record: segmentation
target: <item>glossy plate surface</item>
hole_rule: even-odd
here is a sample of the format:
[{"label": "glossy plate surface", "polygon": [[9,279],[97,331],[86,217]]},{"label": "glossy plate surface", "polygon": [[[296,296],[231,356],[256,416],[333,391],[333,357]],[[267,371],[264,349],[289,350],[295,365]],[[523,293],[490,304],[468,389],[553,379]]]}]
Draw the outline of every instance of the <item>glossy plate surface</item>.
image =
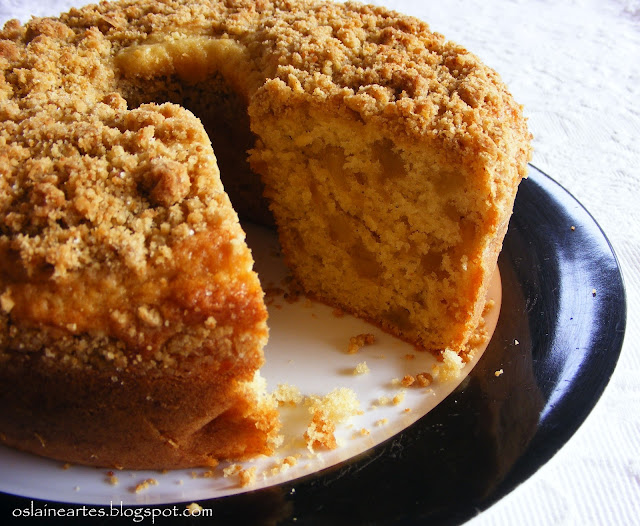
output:
[{"label": "glossy plate surface", "polygon": [[[536,471],[573,435],[600,397],[614,369],[622,346],[626,319],[625,291],[616,257],[604,234],[586,210],[564,189],[533,166],[529,178],[522,183],[499,262],[502,285],[502,307],[497,328],[486,352],[462,384],[433,410],[401,432],[365,452],[326,470],[264,489],[198,503],[212,513],[206,524],[310,524],[459,524],[497,501]],[[0,516],[10,519],[15,508],[29,508],[32,499],[0,495]],[[132,523],[131,515],[96,519],[99,524]],[[34,506],[80,510],[80,506],[37,501]],[[193,523],[194,518],[174,519],[170,523]],[[168,512],[172,505],[155,507]]]}]

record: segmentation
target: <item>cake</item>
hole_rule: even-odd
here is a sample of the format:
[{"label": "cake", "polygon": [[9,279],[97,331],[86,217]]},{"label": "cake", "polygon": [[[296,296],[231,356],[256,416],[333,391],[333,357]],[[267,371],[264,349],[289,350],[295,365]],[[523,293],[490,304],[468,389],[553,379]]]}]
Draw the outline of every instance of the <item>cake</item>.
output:
[{"label": "cake", "polygon": [[25,25],[9,20],[0,33],[0,357],[0,440],[11,446],[63,461],[108,467],[161,468],[213,465],[221,459],[244,459],[274,451],[278,429],[277,408],[259,375],[268,333],[263,294],[237,215],[276,226],[287,265],[307,294],[368,321],[426,351],[463,353],[484,307],[484,295],[505,235],[519,181],[526,175],[530,137],[521,111],[496,73],[463,48],[430,31],[424,22],[378,7],[310,0],[125,0],[73,9],[57,18],[34,18]]}]

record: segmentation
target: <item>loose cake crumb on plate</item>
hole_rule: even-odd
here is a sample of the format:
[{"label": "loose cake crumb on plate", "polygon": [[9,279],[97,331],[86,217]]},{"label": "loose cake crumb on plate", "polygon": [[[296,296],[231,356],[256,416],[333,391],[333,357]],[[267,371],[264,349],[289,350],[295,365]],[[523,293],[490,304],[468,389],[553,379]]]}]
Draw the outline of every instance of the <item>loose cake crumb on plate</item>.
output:
[{"label": "loose cake crumb on plate", "polygon": [[426,387],[430,385],[433,381],[433,377],[430,373],[424,372],[416,375],[415,379],[417,383],[420,387]]},{"label": "loose cake crumb on plate", "polygon": [[373,408],[374,407],[388,405],[391,403],[391,399],[387,396],[383,395],[384,396],[381,396],[372,403]]},{"label": "loose cake crumb on plate", "polygon": [[399,405],[405,399],[406,393],[405,391],[401,391],[395,395],[392,400],[392,403],[395,405]]},{"label": "loose cake crumb on plate", "polygon": [[312,452],[318,447],[325,447],[329,449],[334,449],[338,446],[334,435],[336,425],[345,421],[349,418],[358,414],[363,414],[360,410],[360,404],[355,392],[351,389],[343,387],[335,389],[322,398],[315,396],[308,397],[306,401],[312,417],[304,436],[308,449]]},{"label": "loose cake crumb on plate", "polygon": [[265,476],[269,475],[274,476],[283,473],[298,463],[298,456],[289,455],[276,463],[269,471],[264,474]]},{"label": "loose cake crumb on plate", "polygon": [[134,491],[135,493],[139,493],[146,490],[147,489],[151,486],[153,486],[158,485],[158,481],[156,479],[152,478],[148,478],[138,484],[134,487]]},{"label": "loose cake crumb on plate", "polygon": [[237,474],[242,470],[242,466],[238,464],[232,464],[222,470],[224,478]]},{"label": "loose cake crumb on plate", "polygon": [[446,349],[442,354],[442,362],[434,366],[434,372],[438,377],[439,380],[444,381],[448,381],[457,378],[460,374],[464,366],[464,362],[460,355],[452,350]]},{"label": "loose cake crumb on plate", "polygon": [[351,354],[357,353],[363,346],[373,344],[375,341],[375,336],[371,333],[362,333],[364,334],[359,334],[350,338],[347,350],[348,353]]},{"label": "loose cake crumb on plate", "polygon": [[303,401],[303,397],[298,387],[293,385],[287,384],[278,384],[277,389],[273,393],[274,398],[278,403],[278,405],[291,405],[295,406],[299,404]]},{"label": "loose cake crumb on plate", "polygon": [[256,467],[254,466],[247,469],[242,469],[238,472],[239,482],[241,487],[246,487],[254,484],[256,480]]}]

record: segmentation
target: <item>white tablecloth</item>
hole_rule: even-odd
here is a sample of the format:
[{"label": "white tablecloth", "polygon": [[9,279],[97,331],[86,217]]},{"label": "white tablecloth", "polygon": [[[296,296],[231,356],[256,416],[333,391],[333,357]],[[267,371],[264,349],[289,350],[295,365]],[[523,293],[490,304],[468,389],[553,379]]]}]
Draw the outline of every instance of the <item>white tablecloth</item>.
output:
[{"label": "white tablecloth", "polygon": [[[537,526],[549,524],[591,526],[640,524],[640,326],[638,315],[640,296],[640,204],[638,188],[640,174],[640,0],[452,0],[446,1],[376,0],[381,4],[424,19],[437,31],[468,48],[499,72],[525,110],[535,139],[533,163],[561,183],[591,212],[611,241],[620,260],[627,288],[628,322],[624,348],[616,370],[601,400],[573,438],[537,473],[494,506],[468,523],[473,526],[492,524],[502,525]],[[27,21],[30,15],[55,15],[73,5],[83,5],[83,0],[0,0],[0,24],[11,17]]]}]

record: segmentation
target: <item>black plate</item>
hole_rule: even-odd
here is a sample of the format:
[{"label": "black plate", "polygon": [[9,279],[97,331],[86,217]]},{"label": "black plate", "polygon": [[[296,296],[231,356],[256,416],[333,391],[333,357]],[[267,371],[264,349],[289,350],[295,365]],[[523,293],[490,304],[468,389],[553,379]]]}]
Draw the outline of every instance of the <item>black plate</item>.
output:
[{"label": "black plate", "polygon": [[[285,484],[232,497],[200,502],[201,507],[212,509],[213,518],[200,519],[208,524],[293,524],[297,525],[410,524],[449,525],[463,522],[500,499],[547,462],[584,421],[608,383],[621,350],[626,320],[625,292],[617,259],[605,236],[589,213],[564,189],[533,166],[529,178],[522,183],[499,262],[503,287],[503,302],[497,329],[484,356],[461,386],[429,414],[388,441],[333,468]],[[11,520],[13,509],[30,507],[31,500],[3,494],[0,498],[0,517]],[[72,509],[80,513],[80,506],[35,502],[34,507]],[[92,519],[92,524],[114,524],[124,518]],[[155,507],[167,513],[174,505]],[[192,525],[195,517],[181,520]],[[131,516],[123,521],[131,524]]]}]

